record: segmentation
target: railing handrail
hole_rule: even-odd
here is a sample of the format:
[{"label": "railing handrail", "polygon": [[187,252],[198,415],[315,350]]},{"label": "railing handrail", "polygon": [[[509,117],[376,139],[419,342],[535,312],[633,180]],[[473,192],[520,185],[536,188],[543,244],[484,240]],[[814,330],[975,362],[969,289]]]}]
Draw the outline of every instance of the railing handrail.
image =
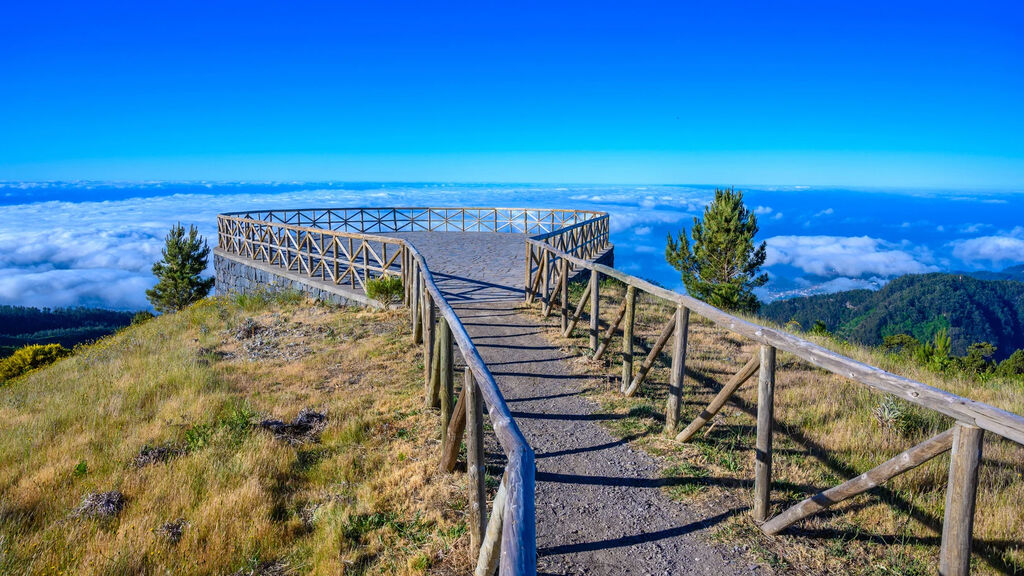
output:
[{"label": "railing handrail", "polygon": [[583,210],[552,208],[501,207],[465,206],[385,206],[343,207],[338,206],[334,207],[304,208],[272,209],[262,209],[220,213],[219,216],[236,216],[242,214],[278,212],[305,212],[318,211],[341,210],[365,211],[374,210],[402,211],[409,210],[466,210],[473,211],[478,210],[499,211],[546,212],[580,214],[591,214],[599,216],[608,216],[606,212],[591,210]]},{"label": "railing handrail", "polygon": [[502,546],[502,572],[513,574],[535,574],[535,504],[533,498],[535,487],[534,452],[516,423],[507,404],[491,372],[484,361],[461,321],[437,286],[423,256],[409,243],[404,243],[421,268],[424,284],[447,323],[467,365],[473,373],[484,399],[493,431],[508,458],[509,499],[505,512],[505,524],[512,529],[505,532],[505,538],[513,537],[516,546]]},{"label": "railing handrail", "polygon": [[921,383],[850,358],[792,334],[787,333],[740,318],[693,297],[658,286],[650,282],[607,266],[576,257],[531,237],[527,242],[548,251],[578,267],[594,270],[661,298],[682,305],[722,327],[755,341],[790,353],[815,366],[878,390],[900,397],[909,402],[938,412],[961,422],[969,423],[1024,445],[1024,417],[978,401],[973,400]]},{"label": "railing handrail", "polygon": [[226,214],[221,214],[217,217],[247,223],[263,226],[270,226],[302,232],[328,235],[347,238],[356,238],[378,242],[394,244],[405,244],[402,239],[391,236],[387,236],[369,233],[360,233],[309,227],[265,220],[233,216]]}]

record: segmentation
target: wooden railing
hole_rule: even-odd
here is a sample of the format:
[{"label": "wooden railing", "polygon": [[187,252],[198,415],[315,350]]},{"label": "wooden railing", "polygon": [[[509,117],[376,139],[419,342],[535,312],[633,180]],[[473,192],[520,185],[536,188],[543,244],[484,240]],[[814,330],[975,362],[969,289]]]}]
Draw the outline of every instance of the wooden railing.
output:
[{"label": "wooden railing", "polygon": [[[667,432],[676,433],[679,421],[690,314],[694,313],[727,330],[760,344],[760,350],[722,389],[701,414],[674,437],[679,441],[687,441],[710,420],[743,383],[758,373],[753,516],[766,534],[777,534],[794,523],[817,512],[862,493],[945,452],[952,450],[941,543],[939,572],[945,576],[968,574],[977,483],[984,431],[990,432],[1024,445],[1024,417],[922,384],[842,356],[798,337],[741,319],[689,296],[671,291],[603,265],[597,264],[549,241],[550,233],[544,238],[527,240],[526,301],[530,304],[540,301],[546,317],[558,303],[563,336],[569,336],[581,319],[584,307],[590,302],[590,347],[596,360],[605,354],[619,329],[622,333],[622,394],[634,395],[648,375],[658,355],[672,341],[668,397],[665,418]],[[772,479],[772,440],[777,349],[782,350],[814,366],[954,419],[953,427],[845,483],[812,496],[769,519],[769,498]],[[644,361],[634,370],[634,325],[638,290],[670,305],[674,310]],[[624,300],[603,332],[599,326],[600,278],[611,277],[626,284]],[[589,273],[589,280],[576,307],[571,306],[568,287],[570,279]]]},{"label": "wooden railing", "polygon": [[[411,243],[387,233],[457,231],[532,234],[542,242],[551,241],[560,248],[588,258],[608,248],[607,214],[568,210],[497,208],[341,208],[327,209],[253,211],[218,215],[218,247],[226,252],[293,272],[309,278],[365,290],[367,280],[386,275],[401,276],[404,288],[403,303],[409,308],[415,344],[423,344],[425,395],[428,406],[441,409],[442,451],[440,467],[453,472],[463,437],[466,441],[469,484],[469,526],[471,559],[476,562],[475,576],[491,576],[500,563],[501,575],[536,575],[536,548],[534,494],[534,452],[519,429],[491,373],[455,312],[440,291],[424,258]],[[489,515],[486,508],[483,457],[484,405],[493,430],[508,460]],[[466,364],[461,390],[456,401],[453,344],[457,346]]]},{"label": "wooden railing", "polygon": [[607,215],[601,212],[555,209],[502,208],[483,207],[389,207],[385,208],[334,208],[249,211],[229,214],[223,216],[326,230],[337,230],[365,234],[428,231],[500,232],[539,235],[562,230],[574,225],[597,220],[607,220]]}]

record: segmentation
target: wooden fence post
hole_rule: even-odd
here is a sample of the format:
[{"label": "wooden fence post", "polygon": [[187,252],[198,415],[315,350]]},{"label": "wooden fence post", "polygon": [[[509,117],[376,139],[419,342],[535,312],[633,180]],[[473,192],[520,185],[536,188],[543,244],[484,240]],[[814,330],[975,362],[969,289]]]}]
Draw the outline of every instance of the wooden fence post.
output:
[{"label": "wooden fence post", "polygon": [[433,371],[433,364],[436,334],[436,315],[435,308],[432,302],[430,294],[425,290],[425,279],[421,282],[421,286],[423,293],[423,301],[422,305],[423,309],[424,355],[424,368],[425,392],[426,403],[429,408],[433,405],[432,390],[431,382]]},{"label": "wooden fence post", "polygon": [[437,356],[439,375],[438,389],[440,398],[441,412],[442,445],[447,440],[448,427],[454,408],[454,391],[452,341],[452,334],[446,318],[442,315],[439,324],[440,331],[438,340],[439,352]]},{"label": "wooden fence post", "polygon": [[413,266],[409,275],[411,284],[410,289],[409,304],[411,311],[412,332],[414,344],[421,344],[423,335],[422,330],[421,308],[420,304],[422,299],[418,277],[418,270],[416,266]]},{"label": "wooden fence post", "polygon": [[468,499],[469,507],[470,561],[478,558],[480,549],[485,533],[487,522],[485,483],[483,401],[470,368],[465,367],[464,388],[466,395],[465,413],[466,417],[467,469]]},{"label": "wooden fence post", "polygon": [[762,522],[767,521],[770,499],[770,494],[772,459],[772,432],[774,421],[774,395],[776,348],[762,344],[760,351],[760,369],[758,383],[757,428],[755,458],[755,497],[753,513],[755,521]]},{"label": "wooden fence post", "polygon": [[413,292],[412,287],[412,271],[410,253],[405,245],[401,245],[401,276],[403,285],[404,305],[410,306]]},{"label": "wooden fence post", "polygon": [[568,294],[568,283],[569,261],[563,258],[560,264],[560,317],[560,324],[563,334],[568,327],[569,317],[569,310],[568,305],[569,301]]},{"label": "wooden fence post", "polygon": [[550,307],[551,303],[550,276],[550,256],[546,249],[542,249],[541,276],[543,308],[546,314]]},{"label": "wooden fence post", "polygon": [[491,512],[473,576],[492,576],[496,572],[500,558],[504,515],[507,502],[507,469],[492,503]]},{"label": "wooden fence post", "polygon": [[941,543],[939,573],[943,576],[965,576],[969,574],[971,546],[979,468],[982,451],[984,430],[972,425],[958,422],[955,427],[952,449]]},{"label": "wooden fence post", "polygon": [[689,309],[679,304],[675,316],[675,324],[669,392],[666,409],[666,418],[665,431],[670,433],[676,430],[679,420],[685,368],[685,360],[688,336]]},{"label": "wooden fence post", "polygon": [[590,349],[596,352],[599,344],[599,318],[600,304],[599,291],[600,273],[595,269],[591,269],[590,286]]},{"label": "wooden fence post", "polygon": [[526,260],[525,265],[525,272],[524,295],[526,303],[529,304],[533,301],[532,294],[532,279],[531,275],[532,263],[532,253],[533,247],[528,241],[525,245]]},{"label": "wooden fence post", "polygon": [[631,383],[633,368],[633,352],[634,342],[633,333],[635,317],[636,290],[633,285],[628,286],[625,298],[626,308],[623,329],[622,354],[622,379],[620,387],[620,392],[625,392]]}]

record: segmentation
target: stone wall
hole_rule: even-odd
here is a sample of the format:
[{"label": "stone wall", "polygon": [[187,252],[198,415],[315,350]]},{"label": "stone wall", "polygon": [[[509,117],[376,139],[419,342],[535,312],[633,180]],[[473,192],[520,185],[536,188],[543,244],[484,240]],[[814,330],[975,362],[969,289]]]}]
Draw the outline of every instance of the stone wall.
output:
[{"label": "stone wall", "polygon": [[215,291],[217,295],[223,295],[262,291],[296,290],[307,294],[316,299],[344,306],[366,306],[381,307],[379,303],[367,297],[363,293],[325,283],[263,263],[246,260],[218,249],[214,249],[214,262],[216,282]]}]

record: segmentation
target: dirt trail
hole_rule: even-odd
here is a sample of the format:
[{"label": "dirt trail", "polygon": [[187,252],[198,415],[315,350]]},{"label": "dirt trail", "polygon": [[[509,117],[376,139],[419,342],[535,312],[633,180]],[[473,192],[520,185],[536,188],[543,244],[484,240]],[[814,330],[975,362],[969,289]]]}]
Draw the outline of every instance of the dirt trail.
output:
[{"label": "dirt trail", "polygon": [[536,493],[538,572],[544,574],[768,574],[769,569],[752,564],[740,551],[708,541],[707,531],[739,510],[725,509],[710,513],[688,507],[667,497],[660,488],[679,479],[662,478],[658,464],[652,457],[629,447],[624,441],[615,439],[601,425],[601,420],[615,416],[598,414],[596,405],[581,394],[581,376],[572,374],[566,354],[550,344],[543,334],[546,327],[535,318],[514,310],[521,302],[525,252],[522,236],[509,234],[415,233],[407,235],[422,253],[496,379],[522,431],[536,452]]}]

